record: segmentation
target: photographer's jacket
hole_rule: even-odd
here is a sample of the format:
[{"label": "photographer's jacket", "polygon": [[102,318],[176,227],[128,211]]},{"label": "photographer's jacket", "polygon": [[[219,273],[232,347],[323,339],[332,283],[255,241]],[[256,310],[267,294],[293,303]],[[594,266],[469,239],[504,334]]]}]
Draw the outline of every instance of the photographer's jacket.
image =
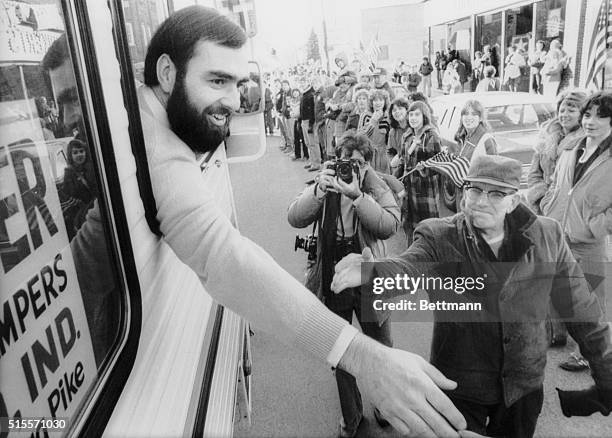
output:
[{"label": "photographer's jacket", "polygon": [[[521,204],[506,217],[506,237],[500,249],[500,257],[504,246],[508,269],[497,286],[481,292],[494,299],[492,305],[498,313],[496,322],[487,316],[487,312],[475,312],[468,322],[440,322],[442,311],[434,311],[435,324],[431,352],[431,361],[444,375],[458,383],[454,396],[484,404],[502,402],[509,406],[525,395],[539,388],[543,383],[548,343],[545,325],[551,301],[566,320],[568,331],[579,345],[582,353],[589,361],[595,382],[601,390],[612,390],[612,349],[610,345],[610,327],[603,319],[602,312],[595,295],[591,293],[584,277],[563,237],[562,229],[555,220],[534,215],[526,206]],[[393,277],[398,273],[417,277],[437,274],[432,264],[453,262],[455,277],[468,277],[488,272],[499,272],[499,264],[491,261],[491,251],[463,214],[459,213],[451,217],[425,220],[415,229],[413,245],[400,256],[381,260],[375,264],[371,277]],[[430,292],[430,302],[438,298]]]},{"label": "photographer's jacket", "polygon": [[[384,240],[392,236],[398,229],[400,218],[400,211],[392,192],[384,181],[371,168],[366,172],[361,185],[363,195],[352,202],[357,219],[357,234],[361,248],[369,247],[375,257],[384,257],[386,253],[386,246]],[[312,225],[315,220],[324,217],[323,207],[325,198],[319,198],[315,193],[315,185],[310,185],[289,205],[288,220],[293,227],[302,228]],[[378,312],[379,322],[381,323],[388,318],[388,313]],[[318,250],[321,250],[320,244]]]}]

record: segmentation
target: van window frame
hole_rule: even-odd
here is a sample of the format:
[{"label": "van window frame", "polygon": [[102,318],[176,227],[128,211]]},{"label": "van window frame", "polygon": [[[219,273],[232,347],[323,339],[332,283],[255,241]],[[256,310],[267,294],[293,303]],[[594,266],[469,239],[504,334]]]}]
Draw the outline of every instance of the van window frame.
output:
[{"label": "van window frame", "polygon": [[[95,397],[86,404],[74,420],[77,428],[71,431],[83,436],[101,436],[105,429],[124,388],[135,362],[140,336],[140,329],[142,322],[142,307],[140,287],[121,190],[101,83],[88,15],[85,2],[62,0],[61,7],[65,23],[68,48],[72,61],[79,96],[82,104],[83,122],[88,138],[92,139],[92,145],[104,166],[103,171],[96,163],[95,168],[102,187],[101,197],[106,199],[99,203],[111,255],[120,275],[121,287],[128,312],[122,314],[119,340],[114,346],[111,366],[103,370]],[[76,41],[77,37],[82,46],[82,52],[77,46]]]}]

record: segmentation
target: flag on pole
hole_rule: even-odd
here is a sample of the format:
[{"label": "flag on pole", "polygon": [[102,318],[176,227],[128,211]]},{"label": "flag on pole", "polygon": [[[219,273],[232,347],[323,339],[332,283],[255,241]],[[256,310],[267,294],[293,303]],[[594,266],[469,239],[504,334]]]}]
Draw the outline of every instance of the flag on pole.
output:
[{"label": "flag on pole", "polygon": [[369,46],[364,52],[369,62],[368,63],[372,72],[376,68],[376,64],[381,53],[381,49],[379,44],[378,35],[378,31],[370,42]]},{"label": "flag on pole", "polygon": [[470,162],[466,157],[455,156],[445,151],[442,151],[431,158],[422,162],[425,168],[429,168],[443,174],[452,180],[453,183],[458,187],[462,187],[469,168]]},{"label": "flag on pole", "polygon": [[610,26],[611,22],[610,17],[612,0],[602,0],[598,13],[593,31],[589,48],[587,67],[588,67],[585,85],[588,87],[592,84],[598,89],[603,89],[603,79],[601,75],[604,70],[607,57],[607,48],[609,43],[612,42],[612,35],[610,31]]}]

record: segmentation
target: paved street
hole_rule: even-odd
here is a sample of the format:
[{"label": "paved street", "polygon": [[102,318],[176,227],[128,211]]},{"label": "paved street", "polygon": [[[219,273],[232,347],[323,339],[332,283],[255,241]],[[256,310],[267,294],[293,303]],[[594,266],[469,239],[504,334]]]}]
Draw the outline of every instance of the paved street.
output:
[{"label": "paved street", "polygon": [[[253,361],[253,425],[249,428],[243,419],[238,421],[235,433],[236,437],[331,437],[337,435],[340,412],[335,381],[328,366],[293,348],[281,345],[271,336],[253,327],[255,335],[252,339]],[[287,224],[286,213],[288,204],[304,186],[305,181],[314,175],[303,169],[304,161],[293,162],[278,149],[279,137],[268,137],[268,153],[261,159],[252,163],[232,165],[231,171],[241,232],[263,247],[288,271],[298,279],[303,279],[303,272],[306,261],[306,252],[293,252],[295,235],[307,235],[312,229],[294,230]],[[535,436],[542,437],[612,437],[612,419],[598,414],[588,418],[568,419],[561,415],[555,388],[576,389],[589,387],[593,383],[588,373],[569,373],[559,369],[556,364],[572,350],[568,346],[564,349],[549,350],[544,405]],[[430,323],[394,323],[392,328],[395,346],[415,352],[428,358],[432,327]],[[358,436],[364,437],[375,436],[388,437],[397,436],[392,431],[380,429],[373,419],[371,408],[364,399],[366,420],[362,424]],[[405,238],[401,232],[391,239],[392,252],[400,252]]]}]

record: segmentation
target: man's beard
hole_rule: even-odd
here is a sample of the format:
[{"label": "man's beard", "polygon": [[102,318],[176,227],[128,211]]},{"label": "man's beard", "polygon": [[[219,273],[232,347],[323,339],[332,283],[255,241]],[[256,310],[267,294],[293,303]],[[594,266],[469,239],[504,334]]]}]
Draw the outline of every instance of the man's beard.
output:
[{"label": "man's beard", "polygon": [[[226,138],[229,128],[229,123],[232,111],[228,107],[218,104],[211,105],[200,112],[192,105],[188,98],[183,77],[179,75],[173,91],[171,94],[167,103],[167,115],[172,131],[196,153],[204,153],[215,150]],[[221,126],[215,125],[209,121],[208,116],[214,114],[221,114],[226,115],[227,119],[225,125]]]}]

